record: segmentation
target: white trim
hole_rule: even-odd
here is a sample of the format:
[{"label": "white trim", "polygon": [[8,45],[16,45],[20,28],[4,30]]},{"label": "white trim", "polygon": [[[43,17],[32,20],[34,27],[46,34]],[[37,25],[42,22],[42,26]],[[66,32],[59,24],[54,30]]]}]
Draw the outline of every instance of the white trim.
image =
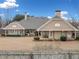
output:
[{"label": "white trim", "polygon": [[17,23],[17,25],[23,27],[21,28],[25,29],[21,24]]},{"label": "white trim", "polygon": [[37,31],[38,31],[50,22],[52,21],[52,19],[48,21],[37,29]]},{"label": "white trim", "polygon": [[5,30],[6,29],[14,29],[12,28],[6,28],[10,25],[14,25],[13,24],[17,26],[19,26],[23,29],[26,29],[20,24],[18,23],[20,22],[13,22],[11,23],[4,28],[1,28]]}]

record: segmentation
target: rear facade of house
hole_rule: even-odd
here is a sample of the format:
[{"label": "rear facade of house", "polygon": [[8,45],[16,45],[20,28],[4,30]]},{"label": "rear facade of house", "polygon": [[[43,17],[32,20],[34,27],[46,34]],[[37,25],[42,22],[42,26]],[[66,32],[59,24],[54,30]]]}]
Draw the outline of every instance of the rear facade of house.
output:
[{"label": "rear facade of house", "polygon": [[27,15],[25,15],[25,19],[18,22],[13,22],[8,25],[4,28],[3,27],[4,32],[5,30],[4,35],[8,36],[6,35],[11,35],[18,36],[16,35],[23,36],[28,36],[32,35],[35,36],[35,32],[38,32],[38,36],[42,39],[46,39],[59,40],[61,36],[63,36],[67,37],[68,40],[72,40],[76,38],[77,35],[76,34],[78,33],[78,29],[73,26],[67,21],[62,18],[61,17],[61,10],[56,10],[55,16],[51,19],[50,19],[43,17],[29,17],[31,16],[27,17]]}]

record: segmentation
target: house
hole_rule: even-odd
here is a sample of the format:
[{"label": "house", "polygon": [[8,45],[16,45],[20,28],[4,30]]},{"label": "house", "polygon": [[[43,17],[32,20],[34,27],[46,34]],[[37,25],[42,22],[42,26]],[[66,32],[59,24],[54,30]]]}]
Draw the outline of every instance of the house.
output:
[{"label": "house", "polygon": [[42,25],[48,21],[48,18],[44,17],[39,17],[27,16],[25,13],[25,19],[21,20],[22,21],[13,22],[8,25],[4,28],[2,29],[6,32],[4,34],[5,36],[10,35],[14,36],[18,35],[21,36],[30,35],[34,35],[34,33],[36,30],[38,28]]},{"label": "house", "polygon": [[46,39],[59,40],[61,36],[63,36],[67,37],[68,40],[71,40],[76,38],[76,34],[78,30],[77,28],[72,25],[67,21],[62,18],[61,17],[61,10],[56,10],[56,14],[55,15],[52,19],[48,21],[37,29],[38,33],[39,33],[40,31],[41,35],[37,35],[42,39]]},{"label": "house", "polygon": [[76,38],[78,31],[79,30],[70,23],[62,18],[61,17],[61,10],[56,10],[56,12],[55,16],[51,19],[49,21],[49,19],[45,17],[41,17],[27,16],[27,14],[25,14],[25,19],[24,19],[20,21],[16,21],[11,23],[4,28],[2,29],[5,31],[4,34],[5,36],[9,35],[18,36],[16,35],[22,36],[26,36],[24,35],[32,36],[30,35],[35,36],[35,32],[38,32],[39,37],[42,39],[42,38],[46,39],[50,38],[49,39],[57,40],[60,39],[61,36],[66,36],[68,40],[69,38],[69,40],[72,39]]}]

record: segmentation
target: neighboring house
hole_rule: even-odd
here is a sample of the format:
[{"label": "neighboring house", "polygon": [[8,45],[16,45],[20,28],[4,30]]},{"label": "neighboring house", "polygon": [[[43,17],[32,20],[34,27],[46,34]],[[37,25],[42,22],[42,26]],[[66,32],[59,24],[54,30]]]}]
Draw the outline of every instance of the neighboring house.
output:
[{"label": "neighboring house", "polygon": [[26,14],[25,16],[25,19],[22,20],[17,22],[13,22],[8,25],[4,28],[2,29],[5,31],[4,35],[19,35],[23,36],[28,35],[34,35],[34,33],[35,33],[37,28],[38,28],[42,25],[48,21],[48,18],[42,17],[35,17],[29,16],[28,18]]},{"label": "neighboring house", "polygon": [[38,33],[39,33],[40,31],[41,35],[39,35],[42,40],[42,38],[45,39],[45,38],[49,39],[47,38],[55,40],[59,40],[61,36],[66,36],[68,40],[69,39],[70,40],[71,38],[71,40],[75,38],[76,38],[76,32],[79,30],[73,26],[67,21],[61,18],[61,12],[62,11],[58,10],[56,11],[56,15],[50,20],[37,29]]}]

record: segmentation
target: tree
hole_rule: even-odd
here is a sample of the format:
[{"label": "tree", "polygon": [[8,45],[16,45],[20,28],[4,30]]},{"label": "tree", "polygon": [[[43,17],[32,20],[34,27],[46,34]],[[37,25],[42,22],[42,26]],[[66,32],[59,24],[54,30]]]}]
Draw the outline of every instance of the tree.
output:
[{"label": "tree", "polygon": [[6,18],[5,26],[6,26],[12,22],[12,20],[7,20]]},{"label": "tree", "polygon": [[13,21],[19,21],[23,19],[24,19],[24,15],[17,14],[13,19]]}]

